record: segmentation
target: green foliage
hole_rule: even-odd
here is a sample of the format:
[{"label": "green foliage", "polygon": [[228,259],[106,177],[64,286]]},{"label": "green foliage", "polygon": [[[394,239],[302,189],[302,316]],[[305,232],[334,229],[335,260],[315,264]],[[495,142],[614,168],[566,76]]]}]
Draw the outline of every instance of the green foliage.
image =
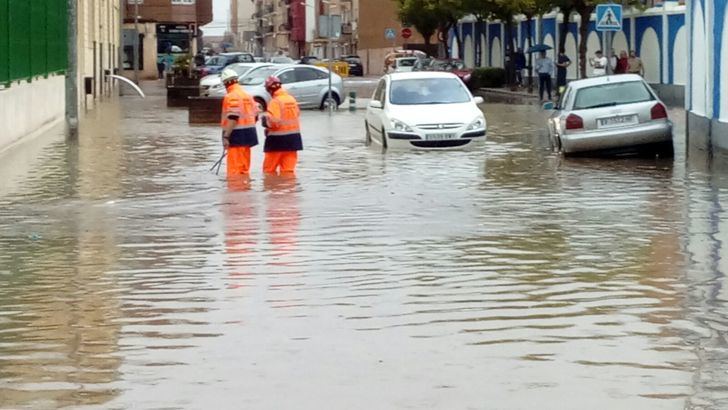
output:
[{"label": "green foliage", "polygon": [[485,68],[478,68],[473,71],[471,81],[471,88],[475,89],[480,88],[499,88],[504,86],[506,82],[506,70],[502,68],[489,67]]}]

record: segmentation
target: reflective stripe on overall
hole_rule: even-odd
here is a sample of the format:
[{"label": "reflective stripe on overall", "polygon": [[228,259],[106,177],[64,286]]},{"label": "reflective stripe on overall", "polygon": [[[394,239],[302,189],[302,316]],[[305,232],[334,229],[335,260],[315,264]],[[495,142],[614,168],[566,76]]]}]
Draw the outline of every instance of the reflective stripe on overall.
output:
[{"label": "reflective stripe on overall", "polygon": [[283,89],[279,89],[274,93],[273,97],[268,106],[268,127],[264,149],[265,152],[298,151],[303,149],[302,140],[300,132],[300,111],[297,101]]},{"label": "reflective stripe on overall", "polygon": [[230,147],[238,147],[242,146],[251,147],[258,144],[258,140],[255,123],[256,124],[257,106],[253,98],[248,94],[237,84],[228,87],[228,92],[223,100],[221,126],[225,128],[231,115],[238,117],[235,128],[230,136]]}]

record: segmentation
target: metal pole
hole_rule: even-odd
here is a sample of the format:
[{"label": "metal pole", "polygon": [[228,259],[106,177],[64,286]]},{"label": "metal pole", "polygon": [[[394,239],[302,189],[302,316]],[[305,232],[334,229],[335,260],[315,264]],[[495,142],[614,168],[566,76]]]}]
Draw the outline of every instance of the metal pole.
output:
[{"label": "metal pole", "polygon": [[139,84],[139,29],[138,23],[139,13],[139,0],[135,0],[134,14],[135,12],[134,19],[135,30],[133,55],[134,63],[133,61],[134,69],[134,83]]},{"label": "metal pole", "polygon": [[77,40],[78,34],[77,19],[78,15],[77,4],[77,0],[67,0],[67,7],[68,19],[67,23],[68,39],[67,69],[65,82],[66,88],[66,121],[68,128],[68,136],[74,138],[78,137],[78,128],[79,124],[78,113],[78,81]]},{"label": "metal pole", "polygon": [[329,69],[328,78],[328,89],[327,98],[328,112],[331,116],[333,111],[332,88],[332,81],[333,59],[333,49],[332,38],[333,32],[332,17],[329,10],[328,21],[328,40],[329,52],[328,71]]},{"label": "metal pole", "polygon": [[608,61],[606,69],[607,74],[610,75],[614,74],[612,64],[612,42],[613,32],[611,31],[607,31],[606,34],[607,57]]}]

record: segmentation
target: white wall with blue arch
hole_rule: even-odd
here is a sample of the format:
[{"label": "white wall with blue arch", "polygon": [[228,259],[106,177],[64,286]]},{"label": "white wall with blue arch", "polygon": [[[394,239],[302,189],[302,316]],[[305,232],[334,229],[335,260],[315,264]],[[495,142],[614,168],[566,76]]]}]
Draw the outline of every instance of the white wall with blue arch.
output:
[{"label": "white wall with blue arch", "polygon": [[672,76],[675,81],[679,81],[682,74],[687,76],[686,95],[686,107],[688,111],[688,123],[689,137],[692,145],[698,141],[705,146],[717,147],[723,150],[728,150],[728,79],[723,68],[728,62],[728,0],[690,0],[687,5],[686,22],[687,48],[679,39],[680,32],[675,34],[676,41],[672,45],[673,49],[686,48],[690,63],[686,72],[673,71]]},{"label": "white wall with blue arch", "polygon": [[[625,10],[622,31],[615,33],[613,40],[613,47],[616,53],[635,49],[645,63],[645,78],[654,85],[677,86],[683,91],[689,73],[687,68],[688,56],[686,18],[686,7],[673,1],[668,1],[659,6],[642,11],[633,12]],[[505,58],[507,36],[505,25],[498,21],[479,23],[471,19],[462,21],[460,28],[464,45],[463,50],[453,50],[452,57],[464,59],[467,65],[503,67]],[[548,54],[554,58],[560,41],[562,23],[564,18],[560,13],[550,13],[539,19],[535,18],[531,20],[530,27],[525,17],[518,18],[513,31],[516,46],[527,50],[529,37],[533,44],[547,44],[555,49]],[[578,79],[579,16],[573,13],[569,19],[565,42],[565,53],[573,62],[568,71],[567,79]],[[587,35],[587,51],[588,57],[593,55],[596,51],[605,47],[605,36],[596,31],[593,14]],[[698,1],[721,1],[725,4],[725,0],[694,0]],[[677,98],[684,98],[681,93]]]}]

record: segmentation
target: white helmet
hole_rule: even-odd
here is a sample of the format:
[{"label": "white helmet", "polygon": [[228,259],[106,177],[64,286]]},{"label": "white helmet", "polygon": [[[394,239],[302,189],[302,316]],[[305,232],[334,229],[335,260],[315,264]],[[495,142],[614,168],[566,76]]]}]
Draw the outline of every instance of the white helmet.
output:
[{"label": "white helmet", "polygon": [[231,69],[227,68],[222,71],[221,76],[221,80],[223,83],[227,83],[231,80],[236,80],[237,82],[238,76],[237,72]]}]

